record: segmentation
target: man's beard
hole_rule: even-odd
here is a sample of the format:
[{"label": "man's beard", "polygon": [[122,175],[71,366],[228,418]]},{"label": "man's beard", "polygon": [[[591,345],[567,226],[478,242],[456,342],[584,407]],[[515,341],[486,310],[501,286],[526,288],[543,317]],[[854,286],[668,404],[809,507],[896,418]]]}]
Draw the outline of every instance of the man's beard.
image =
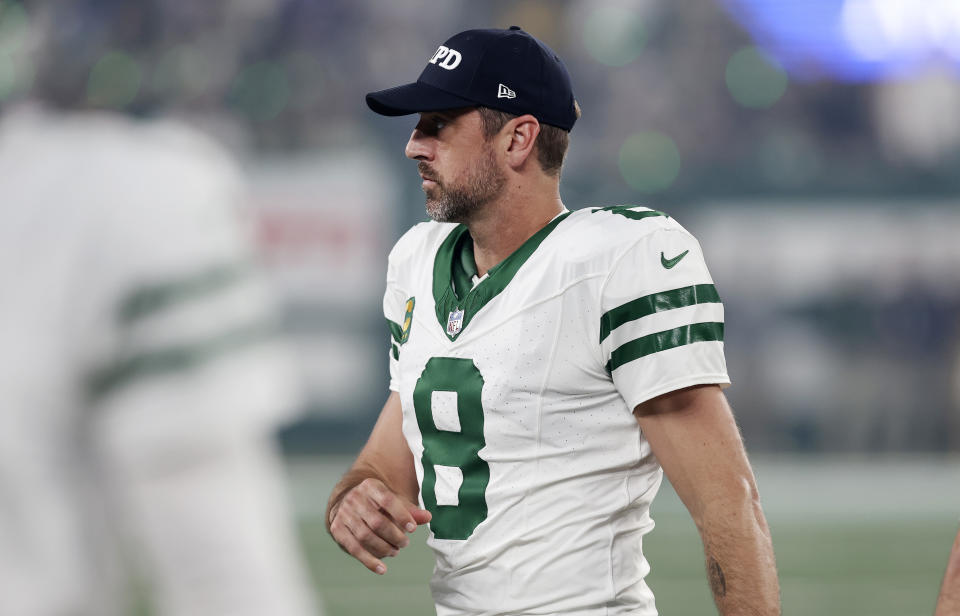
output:
[{"label": "man's beard", "polygon": [[481,155],[462,181],[456,185],[446,183],[422,161],[418,165],[421,174],[437,183],[435,187],[423,189],[426,193],[426,210],[429,217],[438,222],[468,223],[483,206],[499,197],[502,193],[506,184],[506,177],[502,170],[497,167],[492,150],[487,146]]}]

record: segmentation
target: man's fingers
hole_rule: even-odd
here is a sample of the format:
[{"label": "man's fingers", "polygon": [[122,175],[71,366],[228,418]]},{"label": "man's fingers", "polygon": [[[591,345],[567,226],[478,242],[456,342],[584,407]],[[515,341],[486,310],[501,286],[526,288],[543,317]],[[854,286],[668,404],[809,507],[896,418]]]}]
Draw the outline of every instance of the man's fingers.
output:
[{"label": "man's fingers", "polygon": [[419,525],[428,523],[432,519],[432,515],[429,511],[416,507],[415,505],[411,505],[409,512],[413,518],[415,522]]},{"label": "man's fingers", "polygon": [[365,550],[354,537],[351,535],[346,537],[340,542],[347,552],[353,556],[370,570],[382,576],[386,571],[386,565],[381,561]]},{"label": "man's fingers", "polygon": [[404,531],[413,532],[418,525],[428,522],[431,518],[431,514],[395,494],[380,481],[373,479],[366,479],[346,493],[336,508],[332,509],[333,516],[330,526],[331,533],[336,541],[348,552],[373,572],[383,574],[387,568],[380,559],[396,555],[399,549],[408,545],[409,540]]},{"label": "man's fingers", "polygon": [[[344,518],[343,522],[354,539],[358,541],[361,546],[375,557],[380,558],[396,555],[398,548],[384,540],[370,525],[369,521],[359,517],[344,514]],[[385,519],[382,515],[377,514],[381,521]]]},{"label": "man's fingers", "polygon": [[[347,509],[361,519],[378,536],[396,548],[405,547],[409,542],[402,530],[382,508],[378,500],[386,500],[381,493],[385,490],[387,494],[392,494],[378,481],[367,480],[349,493],[344,499]],[[363,531],[357,527],[356,532]]]},{"label": "man's fingers", "polygon": [[398,547],[406,547],[409,541],[402,531],[412,532],[416,529],[417,522],[408,510],[406,502],[385,488],[371,490],[371,498],[375,505],[389,516],[392,522],[389,528],[376,528],[377,532],[382,532],[382,536]]}]

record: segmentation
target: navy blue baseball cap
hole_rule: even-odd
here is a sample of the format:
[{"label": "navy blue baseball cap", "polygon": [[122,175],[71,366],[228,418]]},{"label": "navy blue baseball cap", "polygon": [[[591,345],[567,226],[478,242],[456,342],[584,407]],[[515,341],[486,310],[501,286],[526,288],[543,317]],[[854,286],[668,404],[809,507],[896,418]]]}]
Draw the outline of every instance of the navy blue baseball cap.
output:
[{"label": "navy blue baseball cap", "polygon": [[569,131],[577,120],[570,76],[558,55],[543,43],[516,25],[506,30],[494,29],[468,30],[452,36],[435,51],[416,82],[366,94],[366,104],[376,113],[388,116],[396,116],[480,105],[518,115],[531,114],[541,122]]}]

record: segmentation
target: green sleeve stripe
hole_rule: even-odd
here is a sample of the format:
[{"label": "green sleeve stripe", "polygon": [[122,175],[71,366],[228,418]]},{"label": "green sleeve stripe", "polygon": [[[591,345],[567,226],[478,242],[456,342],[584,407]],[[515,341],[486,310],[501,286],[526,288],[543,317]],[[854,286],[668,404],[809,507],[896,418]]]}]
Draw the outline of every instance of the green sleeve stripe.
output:
[{"label": "green sleeve stripe", "polygon": [[389,330],[392,338],[394,342],[400,343],[402,339],[402,326],[388,319],[386,319]]},{"label": "green sleeve stripe", "polygon": [[601,343],[618,327],[626,323],[657,313],[697,304],[712,303],[720,303],[720,298],[713,284],[700,284],[652,294],[633,300],[610,310],[601,317],[600,339]]},{"label": "green sleeve stripe", "polygon": [[272,323],[260,323],[232,330],[195,344],[166,348],[135,355],[101,371],[93,376],[89,383],[88,390],[92,398],[101,397],[117,389],[139,380],[152,377],[180,373],[193,369],[209,361],[245,347],[274,337],[278,332],[279,327]]},{"label": "green sleeve stripe", "polygon": [[392,351],[392,355],[395,360],[399,360],[399,347],[395,344],[391,344]]},{"label": "green sleeve stripe", "polygon": [[172,306],[214,293],[238,283],[251,274],[253,269],[248,262],[216,266],[176,280],[144,286],[134,290],[121,301],[118,310],[118,321],[122,324],[129,324],[135,321]]},{"label": "green sleeve stripe", "polygon": [[699,342],[718,341],[723,341],[724,324],[719,322],[704,322],[680,327],[644,336],[623,344],[612,352],[610,360],[606,363],[606,370],[610,372],[631,361],[663,351]]}]

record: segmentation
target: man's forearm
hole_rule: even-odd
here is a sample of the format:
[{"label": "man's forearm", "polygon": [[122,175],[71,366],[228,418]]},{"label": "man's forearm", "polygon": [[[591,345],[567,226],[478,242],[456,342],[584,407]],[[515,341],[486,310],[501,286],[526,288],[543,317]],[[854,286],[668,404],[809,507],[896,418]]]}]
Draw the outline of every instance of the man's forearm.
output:
[{"label": "man's forearm", "polygon": [[936,609],[935,616],[952,616],[960,613],[960,532],[958,532],[948,561],[942,584]]},{"label": "man's forearm", "polygon": [[779,584],[770,532],[758,500],[750,499],[742,503],[728,503],[724,506],[716,506],[704,516],[698,524],[704,544],[708,582],[715,602],[721,616],[778,616],[780,612]]}]

